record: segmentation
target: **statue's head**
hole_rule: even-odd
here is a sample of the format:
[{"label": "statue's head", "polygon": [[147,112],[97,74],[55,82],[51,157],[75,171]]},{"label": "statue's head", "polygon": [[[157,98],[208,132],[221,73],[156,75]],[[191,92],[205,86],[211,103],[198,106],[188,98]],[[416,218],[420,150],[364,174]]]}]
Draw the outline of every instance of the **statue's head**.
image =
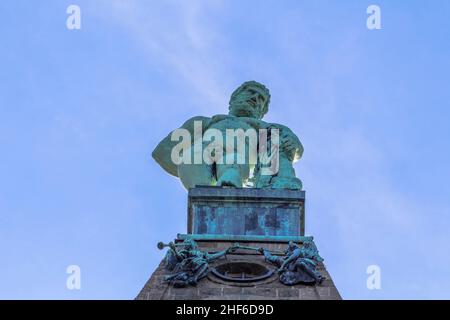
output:
[{"label": "statue's head", "polygon": [[255,81],[249,81],[244,83],[233,92],[230,99],[229,106],[229,114],[232,115],[242,117],[250,117],[258,119],[262,119],[265,114],[267,113],[270,100],[270,94],[268,89],[263,85]]}]

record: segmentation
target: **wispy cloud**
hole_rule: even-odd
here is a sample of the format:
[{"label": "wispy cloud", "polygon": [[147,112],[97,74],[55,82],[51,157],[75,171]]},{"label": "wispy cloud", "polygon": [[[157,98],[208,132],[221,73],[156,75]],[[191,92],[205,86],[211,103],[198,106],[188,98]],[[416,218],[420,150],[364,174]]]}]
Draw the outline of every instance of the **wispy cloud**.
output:
[{"label": "wispy cloud", "polygon": [[219,39],[221,35],[214,22],[214,18],[222,7],[222,1],[175,1],[153,2],[144,3],[135,1],[107,0],[95,4],[99,9],[95,11],[104,18],[115,24],[119,24],[135,41],[137,46],[141,47],[147,57],[149,64],[161,66],[173,75],[168,77],[195,92],[193,96],[199,97],[199,110],[211,113],[211,109],[221,109],[227,102],[227,85],[231,81],[227,74],[225,65],[220,62],[226,59],[226,54],[221,48]]}]

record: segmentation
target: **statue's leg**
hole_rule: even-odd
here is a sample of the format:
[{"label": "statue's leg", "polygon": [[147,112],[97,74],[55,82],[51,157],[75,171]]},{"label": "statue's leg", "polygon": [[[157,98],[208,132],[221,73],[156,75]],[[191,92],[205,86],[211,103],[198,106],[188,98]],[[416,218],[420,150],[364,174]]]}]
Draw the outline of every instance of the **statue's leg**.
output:
[{"label": "statue's leg", "polygon": [[191,282],[191,285],[196,285],[200,279],[201,279],[206,276],[208,268],[208,264],[206,263],[202,265],[196,270]]},{"label": "statue's leg", "polygon": [[223,164],[217,164],[217,186],[228,186],[240,188],[243,187],[244,182],[248,179],[249,175],[249,166],[244,164],[229,164],[231,165]]},{"label": "statue's leg", "polygon": [[253,156],[255,164],[250,164],[250,154],[249,156],[250,149],[248,141],[237,142],[239,143],[244,143],[244,151],[242,153],[238,153],[239,149],[235,148],[234,152],[226,153],[226,148],[224,149],[223,164],[217,164],[216,168],[217,180],[217,185],[220,186],[243,187],[244,183],[248,180],[250,173],[250,168],[255,166],[257,154]]},{"label": "statue's leg", "polygon": [[[178,176],[180,180],[186,189],[193,188],[196,186],[208,186],[216,184],[214,173],[211,165],[205,164],[202,157],[201,161],[198,165],[193,162],[194,156],[191,164],[182,164],[178,165]],[[193,155],[193,146],[185,151]]]},{"label": "statue's leg", "polygon": [[312,277],[316,280],[316,282],[320,284],[323,280],[323,276],[315,269],[315,267],[302,261],[297,261],[296,266]]},{"label": "statue's leg", "polygon": [[281,189],[297,189],[302,190],[302,181],[295,176],[295,170],[292,163],[283,152],[280,152],[279,159],[279,170],[277,174],[271,181],[270,188]]}]

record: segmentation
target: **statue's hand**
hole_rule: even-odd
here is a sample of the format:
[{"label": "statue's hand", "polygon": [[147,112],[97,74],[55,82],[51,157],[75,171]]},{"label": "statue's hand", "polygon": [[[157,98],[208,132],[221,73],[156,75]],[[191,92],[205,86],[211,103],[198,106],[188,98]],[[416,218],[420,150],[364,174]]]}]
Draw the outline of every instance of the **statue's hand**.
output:
[{"label": "statue's hand", "polygon": [[286,153],[291,160],[291,161],[295,159],[296,158],[296,154],[300,152],[301,146],[299,143],[298,138],[296,137],[291,133],[282,131],[280,135],[280,150],[281,150]]}]

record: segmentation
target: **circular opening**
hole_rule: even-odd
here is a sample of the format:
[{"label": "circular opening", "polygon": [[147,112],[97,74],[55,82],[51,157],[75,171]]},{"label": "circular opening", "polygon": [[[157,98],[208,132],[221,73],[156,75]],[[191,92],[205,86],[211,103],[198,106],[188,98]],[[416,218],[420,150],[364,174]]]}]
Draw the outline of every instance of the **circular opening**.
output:
[{"label": "circular opening", "polygon": [[247,262],[228,262],[220,265],[212,269],[213,274],[224,280],[235,282],[251,282],[260,280],[265,279],[269,277],[273,274],[274,270],[270,270],[263,265],[257,263]]}]

